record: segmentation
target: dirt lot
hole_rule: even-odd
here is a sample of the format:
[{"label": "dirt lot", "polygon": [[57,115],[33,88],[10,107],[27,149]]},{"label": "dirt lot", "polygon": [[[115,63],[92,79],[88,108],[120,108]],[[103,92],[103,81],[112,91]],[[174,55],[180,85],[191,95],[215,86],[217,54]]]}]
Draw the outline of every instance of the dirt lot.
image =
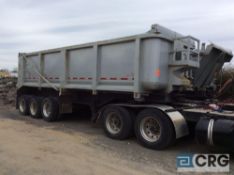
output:
[{"label": "dirt lot", "polygon": [[[212,152],[224,152],[228,151],[196,145],[192,139],[188,138],[182,139],[171,148],[165,151],[157,151],[144,148],[136,143],[135,138],[124,141],[120,141],[112,140],[104,136],[102,129],[99,126],[92,124],[86,118],[73,115],[64,117],[61,121],[53,123],[47,123],[42,120],[31,119],[30,117],[20,116],[16,110],[12,107],[2,106],[0,108],[0,175],[16,175],[49,174],[62,175],[67,174],[71,175],[76,174],[99,174],[103,175],[124,174],[131,174],[135,175],[140,174],[174,174],[176,171],[175,159],[177,154],[186,152],[195,153],[207,152],[208,148]],[[232,159],[231,166],[231,171],[234,172],[233,166],[234,162]]]}]

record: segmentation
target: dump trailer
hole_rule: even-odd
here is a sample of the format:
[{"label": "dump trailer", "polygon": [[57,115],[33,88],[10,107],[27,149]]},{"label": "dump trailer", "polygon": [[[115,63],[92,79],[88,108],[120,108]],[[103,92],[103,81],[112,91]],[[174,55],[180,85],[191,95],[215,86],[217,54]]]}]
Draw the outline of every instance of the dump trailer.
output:
[{"label": "dump trailer", "polygon": [[173,144],[175,140],[194,132],[198,143],[226,146],[234,146],[234,113],[221,108],[214,96],[216,89],[214,81],[215,74],[219,72],[225,62],[229,62],[233,56],[232,52],[215,44],[206,45],[195,37],[182,35],[155,23],[148,32],[138,35],[78,45],[29,53],[19,53],[19,68],[17,90],[17,107],[22,115],[29,115],[34,118],[42,118],[46,121],[56,121],[63,113],[70,113],[84,107],[88,107],[91,112],[91,122],[101,122],[105,133],[109,138],[122,140],[135,135],[139,143],[146,147],[154,149],[163,149]]}]

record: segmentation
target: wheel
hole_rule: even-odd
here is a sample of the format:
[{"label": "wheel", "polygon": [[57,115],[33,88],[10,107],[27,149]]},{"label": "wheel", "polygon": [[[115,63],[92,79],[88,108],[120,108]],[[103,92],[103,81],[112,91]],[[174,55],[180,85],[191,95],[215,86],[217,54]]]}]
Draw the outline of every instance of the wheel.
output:
[{"label": "wheel", "polygon": [[41,98],[37,97],[31,97],[29,101],[29,113],[32,118],[41,118]]},{"label": "wheel", "polygon": [[111,138],[116,139],[122,140],[127,138],[130,137],[133,131],[133,124],[132,117],[127,109],[117,106],[111,105],[107,107],[106,108],[103,113],[103,127],[105,132],[107,136]]},{"label": "wheel", "polygon": [[139,143],[148,148],[160,150],[165,148],[171,145],[175,140],[175,133],[173,124],[169,118],[162,112],[158,110],[154,109],[146,109],[141,112],[138,115],[135,122],[135,134]]},{"label": "wheel", "polygon": [[51,97],[43,99],[41,106],[41,110],[42,116],[44,120],[50,122],[54,121],[58,119],[59,110],[59,106],[58,99]]},{"label": "wheel", "polygon": [[23,95],[19,97],[18,104],[20,114],[24,115],[28,115],[29,113],[29,96],[25,95]]}]

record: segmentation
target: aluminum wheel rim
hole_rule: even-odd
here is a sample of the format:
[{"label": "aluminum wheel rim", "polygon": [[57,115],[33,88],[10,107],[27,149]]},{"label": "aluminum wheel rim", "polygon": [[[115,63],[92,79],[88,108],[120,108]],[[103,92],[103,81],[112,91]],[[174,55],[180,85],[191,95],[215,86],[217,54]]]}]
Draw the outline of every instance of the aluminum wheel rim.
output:
[{"label": "aluminum wheel rim", "polygon": [[113,112],[111,114],[110,112],[107,116],[106,123],[107,130],[112,134],[117,134],[121,131],[122,127],[122,123],[120,117],[117,113]]},{"label": "aluminum wheel rim", "polygon": [[36,115],[37,109],[37,105],[35,101],[32,101],[30,104],[30,111],[32,115]]},{"label": "aluminum wheel rim", "polygon": [[25,100],[23,99],[21,99],[19,103],[19,108],[21,112],[24,112],[26,107]]},{"label": "aluminum wheel rim", "polygon": [[158,120],[153,117],[149,116],[144,118],[143,118],[140,123],[140,132],[143,138],[148,141],[150,142],[154,142],[158,141],[161,135],[161,128],[159,123]]},{"label": "aluminum wheel rim", "polygon": [[52,109],[51,103],[47,100],[46,100],[43,105],[43,115],[47,118],[50,116]]}]

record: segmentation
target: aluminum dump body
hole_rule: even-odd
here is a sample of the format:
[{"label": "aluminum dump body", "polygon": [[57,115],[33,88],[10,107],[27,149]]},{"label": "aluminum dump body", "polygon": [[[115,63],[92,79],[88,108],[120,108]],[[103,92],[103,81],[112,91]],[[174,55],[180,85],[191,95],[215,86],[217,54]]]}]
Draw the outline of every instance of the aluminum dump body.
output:
[{"label": "aluminum dump body", "polygon": [[19,53],[19,63],[17,99],[16,105],[22,115],[30,114],[34,119],[42,116],[45,121],[55,121],[60,118],[60,114],[71,113],[76,109],[83,109],[83,106],[88,107],[92,115],[91,120],[95,122],[102,120],[105,132],[109,137],[123,140],[131,135],[131,127],[135,126],[135,134],[139,142],[149,148],[160,149],[167,147],[177,139],[188,134],[191,126],[186,122],[196,123],[195,131],[198,141],[219,145],[225,140],[227,145],[234,145],[233,139],[229,136],[234,134],[234,122],[230,111],[224,111],[215,101],[214,105],[210,94],[212,85],[214,81],[215,74],[220,70],[224,63],[229,61],[233,57],[232,52],[214,44],[206,46],[204,42],[201,49],[199,40],[191,36],[185,36],[158,25],[152,25],[151,30],[146,33],[128,37],[97,42],[29,53]]},{"label": "aluminum dump body", "polygon": [[172,91],[174,86],[183,86],[192,85],[189,79],[185,74],[191,68],[199,68],[199,49],[200,41],[191,36],[185,37],[164,27],[157,25],[153,25],[151,30],[146,33],[129,37],[66,47],[30,53],[19,53],[19,71],[18,88],[23,86],[36,87],[44,87],[53,88],[57,90],[66,89],[78,89],[91,90],[94,94],[98,91],[118,91],[133,92],[135,96],[143,93],[160,90],[164,90],[168,92]]}]

